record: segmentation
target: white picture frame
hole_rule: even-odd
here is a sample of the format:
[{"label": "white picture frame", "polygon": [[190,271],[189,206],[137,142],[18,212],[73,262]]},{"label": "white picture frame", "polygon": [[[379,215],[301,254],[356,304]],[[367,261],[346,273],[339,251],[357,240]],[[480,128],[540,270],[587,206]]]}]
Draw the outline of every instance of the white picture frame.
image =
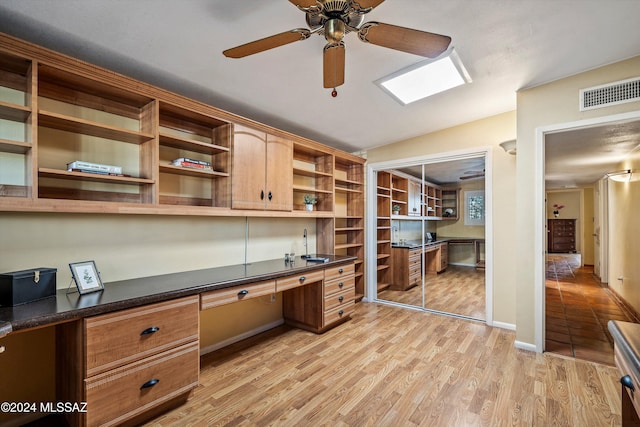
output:
[{"label": "white picture frame", "polygon": [[98,270],[94,261],[83,261],[69,264],[74,282],[75,282],[79,293],[83,294],[100,291],[104,290],[104,286],[101,280]]}]

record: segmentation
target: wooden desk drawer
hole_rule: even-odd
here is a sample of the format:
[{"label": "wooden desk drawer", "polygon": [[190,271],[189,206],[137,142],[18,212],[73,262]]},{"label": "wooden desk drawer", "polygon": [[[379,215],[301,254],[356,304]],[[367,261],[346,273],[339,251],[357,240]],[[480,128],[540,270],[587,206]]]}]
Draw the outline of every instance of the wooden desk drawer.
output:
[{"label": "wooden desk drawer", "polygon": [[352,301],[342,306],[337,307],[333,310],[325,311],[323,314],[323,324],[325,327],[331,324],[339,321],[349,317],[354,311],[355,307],[355,303]]},{"label": "wooden desk drawer", "polygon": [[84,321],[86,353],[86,376],[89,377],[177,346],[199,340],[199,324],[198,295],[87,318]]},{"label": "wooden desk drawer", "polygon": [[195,342],[181,346],[169,351],[149,357],[91,378],[86,380],[86,399],[88,412],[86,414],[87,426],[106,425],[119,425],[124,421],[142,413],[150,408],[188,392],[198,386],[199,372],[199,343]]},{"label": "wooden desk drawer", "polygon": [[276,280],[276,292],[280,292],[289,289],[323,280],[324,276],[324,270],[319,270],[298,275],[290,276]]},{"label": "wooden desk drawer", "polygon": [[275,293],[276,291],[276,284],[275,280],[252,283],[242,286],[237,286],[208,292],[201,294],[201,310],[203,310],[219,306]]},{"label": "wooden desk drawer", "polygon": [[327,296],[350,289],[353,290],[355,289],[355,279],[353,275],[348,277],[340,278],[329,281],[325,281],[324,286],[324,292],[325,296]]},{"label": "wooden desk drawer", "polygon": [[349,287],[349,288],[341,292],[331,295],[325,296],[324,305],[324,310],[329,311],[335,309],[336,307],[343,306],[354,303],[355,297],[355,287]]},{"label": "wooden desk drawer", "polygon": [[324,269],[324,280],[331,280],[350,275],[354,274],[355,270],[355,266],[352,262],[351,264],[346,264],[341,266],[330,268]]}]

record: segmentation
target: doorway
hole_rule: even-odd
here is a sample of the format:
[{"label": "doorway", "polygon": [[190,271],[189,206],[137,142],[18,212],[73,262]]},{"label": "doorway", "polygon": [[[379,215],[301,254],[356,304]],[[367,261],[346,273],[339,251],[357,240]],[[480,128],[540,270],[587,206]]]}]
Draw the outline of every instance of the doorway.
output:
[{"label": "doorway", "polygon": [[[584,120],[539,128],[536,132],[535,161],[536,180],[539,184],[535,197],[536,241],[535,239],[536,255],[534,262],[536,267],[536,290],[535,295],[536,317],[535,339],[537,352],[546,351],[547,322],[544,314],[548,314],[546,294],[548,259],[546,248],[547,238],[547,221],[549,214],[546,208],[545,199],[546,191],[551,188],[583,187],[589,184],[594,190],[594,211],[591,217],[598,219],[601,225],[606,223],[607,205],[600,204],[598,208],[596,202],[602,199],[601,194],[596,194],[596,190],[601,191],[603,187],[598,184],[606,173],[612,171],[637,145],[637,138],[620,138],[625,130],[637,134],[640,112],[634,112]],[[607,245],[607,238],[599,229],[595,228],[590,235],[598,234],[598,250],[599,268],[599,274],[606,270],[606,264],[603,266],[602,251]],[[587,308],[593,312],[593,303]],[[571,272],[575,275],[580,266]],[[598,279],[598,288],[602,285]],[[589,277],[594,277],[592,272]],[[585,324],[582,329],[587,329]]]},{"label": "doorway", "polygon": [[[444,153],[437,155],[371,164],[367,165],[367,250],[367,258],[376,262],[367,262],[367,294],[364,300],[492,323],[492,287],[491,196],[491,169],[488,147],[479,150]],[[477,227],[471,235],[463,236],[465,193],[473,189],[482,192],[483,227]],[[418,280],[408,284],[400,282],[397,277],[400,260],[408,261],[411,257]],[[447,205],[449,196],[458,200],[453,208]],[[442,266],[443,251],[447,252],[448,265]],[[416,193],[424,198],[420,201],[411,200]],[[453,244],[450,236],[461,238]],[[419,188],[410,191],[409,184]],[[471,293],[462,296],[462,291]]]}]

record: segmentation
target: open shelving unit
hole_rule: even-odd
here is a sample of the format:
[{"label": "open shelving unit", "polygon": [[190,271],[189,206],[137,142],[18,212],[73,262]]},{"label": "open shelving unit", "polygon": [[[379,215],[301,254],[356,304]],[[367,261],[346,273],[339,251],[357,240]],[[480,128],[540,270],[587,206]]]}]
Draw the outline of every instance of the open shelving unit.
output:
[{"label": "open shelving unit", "polygon": [[334,160],[331,154],[317,149],[308,147],[301,144],[294,144],[293,149],[293,202],[294,210],[299,211],[306,211],[304,200],[305,195],[315,196],[316,202],[314,206],[314,210],[320,212],[334,212],[334,184],[333,180],[334,166]]},{"label": "open shelving unit", "polygon": [[33,185],[32,157],[33,153],[33,123],[32,106],[34,101],[33,92],[33,73],[31,61],[18,56],[0,52],[0,197],[30,197]]},{"label": "open shelving unit", "polygon": [[[153,164],[155,151],[154,100],[71,72],[47,65],[39,64],[38,69],[38,112],[37,116],[38,134],[37,154],[38,166],[37,198],[143,203],[154,203],[153,186],[155,182]],[[99,175],[85,172],[67,171],[66,165],[77,160],[88,162],[121,166],[123,170],[123,176]]]},{"label": "open shelving unit", "polygon": [[348,255],[357,257],[355,264],[355,285],[356,301],[360,301],[364,296],[365,282],[364,249],[364,165],[340,157],[335,155],[334,174],[334,190],[335,198],[334,215],[334,253],[340,255]]},{"label": "open shelving unit", "polygon": [[[159,200],[160,204],[218,207],[228,208],[231,204],[230,193],[231,129],[232,125],[216,118],[160,101],[159,114]],[[211,169],[185,167],[172,165],[172,160],[186,158],[208,163]]]},{"label": "open shelving unit", "polygon": [[[378,292],[388,288],[390,285],[391,275],[390,271],[391,253],[391,209],[393,201],[392,197],[400,198],[402,191],[398,192],[393,192],[393,176],[390,172],[384,171],[377,171],[377,228],[376,232],[377,260],[377,288]],[[404,194],[406,197],[406,188]]]}]

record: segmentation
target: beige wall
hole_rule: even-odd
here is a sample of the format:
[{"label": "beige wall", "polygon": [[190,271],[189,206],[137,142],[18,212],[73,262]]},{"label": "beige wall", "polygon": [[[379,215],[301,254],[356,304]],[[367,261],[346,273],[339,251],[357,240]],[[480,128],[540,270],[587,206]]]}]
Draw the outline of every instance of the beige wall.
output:
[{"label": "beige wall", "polygon": [[377,162],[415,157],[483,147],[491,147],[493,175],[492,189],[493,193],[493,220],[494,224],[493,235],[494,248],[493,283],[494,296],[493,305],[493,321],[514,325],[516,320],[515,305],[515,242],[513,237],[515,233],[515,171],[516,161],[514,156],[506,154],[497,144],[516,138],[516,112],[509,112],[421,136],[380,147],[367,152],[368,162]]},{"label": "beige wall", "polygon": [[516,261],[516,338],[518,342],[535,345],[536,314],[534,305],[536,288],[535,275],[534,256],[543,256],[534,252],[535,227],[534,196],[536,192],[536,172],[534,168],[536,128],[633,111],[640,110],[640,103],[636,102],[582,112],[578,108],[579,89],[590,87],[637,76],[640,68],[640,56],[603,67],[540,86],[519,91],[517,95],[517,138],[518,144],[516,186],[516,237],[517,245],[515,251],[518,255]]},{"label": "beige wall", "polygon": [[[640,193],[640,177],[636,176],[637,180],[625,183],[609,181],[609,243],[609,286],[620,295],[638,312],[640,312],[640,246],[637,242],[640,238]],[[621,164],[619,169],[629,169],[640,171],[640,153],[636,153],[634,157],[629,159]]]}]

